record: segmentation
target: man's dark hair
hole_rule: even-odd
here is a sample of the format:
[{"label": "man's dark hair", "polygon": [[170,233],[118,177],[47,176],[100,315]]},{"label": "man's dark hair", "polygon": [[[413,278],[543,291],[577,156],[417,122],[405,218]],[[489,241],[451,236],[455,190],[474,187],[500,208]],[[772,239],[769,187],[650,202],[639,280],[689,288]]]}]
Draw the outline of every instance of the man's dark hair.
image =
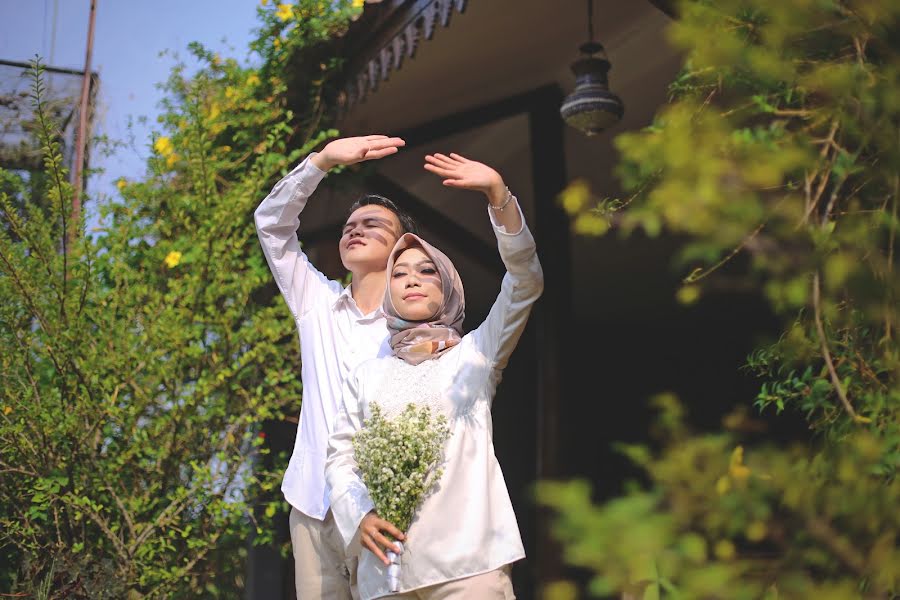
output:
[{"label": "man's dark hair", "polygon": [[395,214],[400,224],[402,230],[400,234],[407,233],[412,233],[418,235],[418,230],[417,225],[413,217],[401,209],[391,200],[385,197],[375,194],[365,194],[351,205],[346,214],[344,221],[347,221],[352,213],[363,206],[374,205],[382,206]]}]

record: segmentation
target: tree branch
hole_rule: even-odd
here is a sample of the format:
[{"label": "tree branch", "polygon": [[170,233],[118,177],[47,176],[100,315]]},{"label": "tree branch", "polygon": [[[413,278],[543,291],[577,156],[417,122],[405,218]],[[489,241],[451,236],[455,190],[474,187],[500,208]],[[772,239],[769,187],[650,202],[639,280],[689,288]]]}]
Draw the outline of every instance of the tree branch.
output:
[{"label": "tree branch", "polygon": [[860,577],[865,576],[865,562],[860,551],[853,547],[849,541],[832,528],[830,524],[823,519],[808,517],[806,521],[807,529],[814,538],[822,543],[837,557]]},{"label": "tree branch", "polygon": [[847,412],[854,420],[858,422],[862,420],[855,412],[846,395],[835,369],[827,343],[827,340],[821,318],[820,295],[820,277],[817,270],[813,279],[813,296],[814,318],[816,327],[820,341],[820,345],[821,351],[829,372],[832,383],[841,402]]},{"label": "tree branch", "polygon": [[[798,226],[805,224],[817,206],[829,178],[830,174],[830,169],[826,169],[824,173],[818,171],[812,176],[807,175],[805,183],[806,199],[806,211]],[[820,152],[820,159],[825,159],[828,155],[829,150],[832,148],[832,144],[839,125],[838,120],[833,120],[828,136],[822,142],[823,146]],[[818,175],[820,178],[819,184],[814,196],[811,196],[811,186],[812,182]]]},{"label": "tree branch", "polygon": [[124,545],[121,539],[112,532],[108,525],[99,514],[95,513],[89,506],[77,505],[79,509],[83,510],[98,526],[101,530],[112,543],[115,548],[117,553],[122,561],[126,564],[130,563],[131,559],[131,555],[128,550]]},{"label": "tree branch", "polygon": [[[895,236],[897,227],[898,209],[898,194],[900,194],[900,176],[895,174],[893,184],[892,213],[892,217],[890,221],[890,228],[888,246],[888,255],[887,260],[888,264],[887,273],[888,278],[892,277],[893,273],[893,267]],[[890,307],[895,306],[893,299],[893,286],[889,282],[886,286],[887,294],[887,309],[885,313],[885,337],[888,342],[892,339],[892,310]]]}]

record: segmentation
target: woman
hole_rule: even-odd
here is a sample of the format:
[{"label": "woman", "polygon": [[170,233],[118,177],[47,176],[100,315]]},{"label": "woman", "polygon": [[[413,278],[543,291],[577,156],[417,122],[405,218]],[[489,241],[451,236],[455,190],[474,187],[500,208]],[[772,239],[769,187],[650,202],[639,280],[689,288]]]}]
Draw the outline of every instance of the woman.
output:
[{"label": "woman", "polygon": [[[496,234],[501,257],[507,269],[499,295],[485,321],[466,336],[462,331],[465,303],[462,283],[454,266],[444,254],[414,234],[403,234],[390,254],[387,273],[388,285],[383,306],[391,336],[392,355],[363,362],[346,381],[340,413],[329,441],[326,475],[335,521],[350,554],[360,553],[358,588],[361,599],[515,598],[509,576],[511,564],[525,556],[518,527],[492,441],[491,404],[504,367],[526,324],[532,306],[542,292],[543,278],[533,238],[522,218],[521,209],[498,173],[487,165],[456,155],[427,155],[425,169],[444,178],[444,185],[484,192],[489,202],[488,212]],[[443,473],[421,505],[407,533],[379,517],[356,468],[351,440],[369,414],[372,402],[377,402],[387,417],[400,413],[408,404],[426,404],[447,417],[451,432],[444,448]],[[403,541],[399,592],[392,594],[387,586],[385,551],[398,549],[384,534]]]}]

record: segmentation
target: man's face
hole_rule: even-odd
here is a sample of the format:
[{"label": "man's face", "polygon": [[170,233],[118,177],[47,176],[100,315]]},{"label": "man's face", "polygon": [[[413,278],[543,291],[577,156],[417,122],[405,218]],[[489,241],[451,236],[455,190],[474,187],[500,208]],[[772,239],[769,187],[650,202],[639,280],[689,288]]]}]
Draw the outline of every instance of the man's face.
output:
[{"label": "man's face", "polygon": [[339,245],[341,260],[345,267],[354,274],[385,269],[390,252],[401,234],[401,228],[398,218],[391,210],[379,205],[367,205],[359,208],[353,212],[345,223]]}]

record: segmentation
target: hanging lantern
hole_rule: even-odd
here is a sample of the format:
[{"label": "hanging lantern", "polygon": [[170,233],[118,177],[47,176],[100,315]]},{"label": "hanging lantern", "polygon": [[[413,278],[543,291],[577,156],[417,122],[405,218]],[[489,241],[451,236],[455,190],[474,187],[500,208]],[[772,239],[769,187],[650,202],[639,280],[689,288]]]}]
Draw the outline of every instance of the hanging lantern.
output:
[{"label": "hanging lantern", "polygon": [[583,56],[572,64],[571,68],[576,78],[575,90],[564,99],[560,109],[560,114],[565,122],[589,136],[595,135],[615,124],[623,117],[624,106],[619,97],[609,91],[607,74],[611,66],[606,56],[603,46],[593,40],[593,19],[592,0],[588,0],[588,23],[589,41],[579,47]]}]

